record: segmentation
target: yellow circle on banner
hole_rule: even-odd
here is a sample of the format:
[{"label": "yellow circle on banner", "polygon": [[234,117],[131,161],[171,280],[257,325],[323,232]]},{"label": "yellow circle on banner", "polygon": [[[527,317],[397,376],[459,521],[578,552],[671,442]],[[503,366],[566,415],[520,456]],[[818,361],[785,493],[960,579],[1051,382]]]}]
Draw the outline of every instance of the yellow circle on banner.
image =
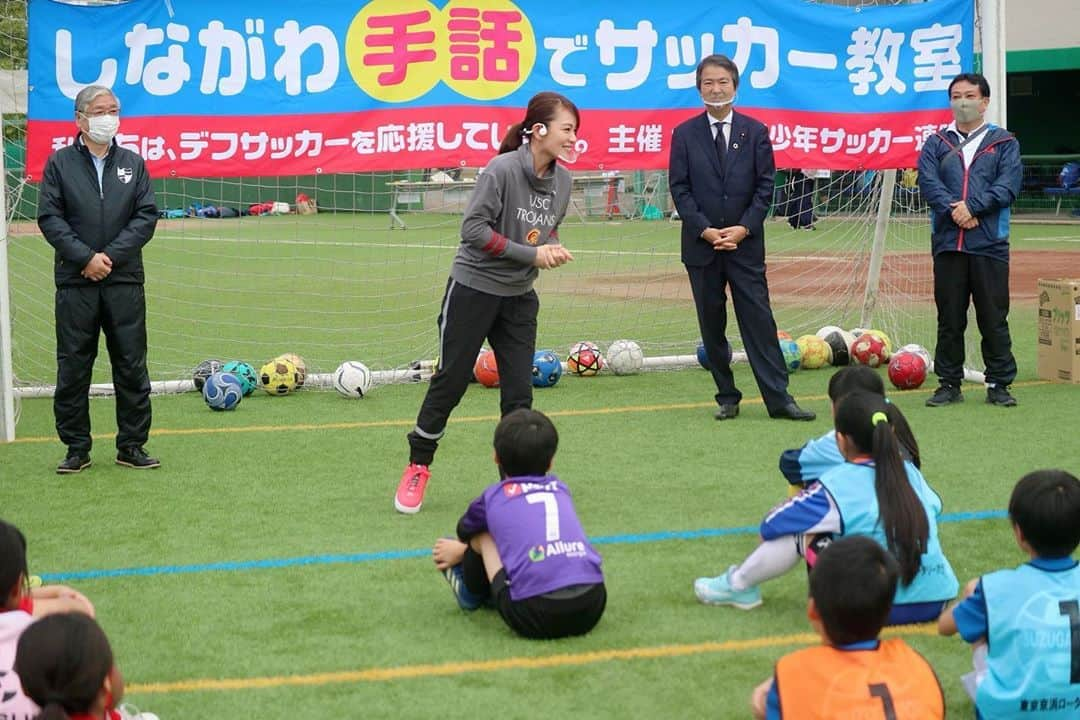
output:
[{"label": "yellow circle on banner", "polygon": [[442,10],[444,31],[443,44],[438,49],[442,80],[453,90],[465,97],[477,100],[491,100],[507,96],[521,87],[532,71],[537,56],[536,37],[527,15],[510,0],[451,0]]},{"label": "yellow circle on banner", "polygon": [[444,16],[431,2],[412,0],[404,5],[398,0],[374,0],[363,7],[350,23],[345,40],[345,61],[357,86],[372,98],[383,102],[398,103],[414,100],[432,89],[440,79],[440,69],[445,67],[446,34]]}]

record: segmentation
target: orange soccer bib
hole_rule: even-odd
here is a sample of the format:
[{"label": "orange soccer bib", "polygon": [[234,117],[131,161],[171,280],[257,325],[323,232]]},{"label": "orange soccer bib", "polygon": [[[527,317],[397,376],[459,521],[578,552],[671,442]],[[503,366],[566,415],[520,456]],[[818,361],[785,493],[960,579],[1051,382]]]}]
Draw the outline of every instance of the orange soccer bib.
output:
[{"label": "orange soccer bib", "polygon": [[781,658],[776,667],[776,680],[782,715],[785,720],[842,720],[846,718],[893,720],[931,720],[944,717],[944,700],[939,682],[928,662],[900,638],[882,640],[877,650],[842,650],[823,645],[798,651]]}]

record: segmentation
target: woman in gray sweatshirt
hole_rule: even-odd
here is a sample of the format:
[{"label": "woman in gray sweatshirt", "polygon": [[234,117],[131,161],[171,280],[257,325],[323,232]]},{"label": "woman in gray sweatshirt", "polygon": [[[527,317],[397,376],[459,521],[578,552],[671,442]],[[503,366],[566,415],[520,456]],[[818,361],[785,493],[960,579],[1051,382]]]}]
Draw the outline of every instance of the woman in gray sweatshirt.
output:
[{"label": "woman in gray sweatshirt", "polygon": [[480,173],[462,221],[461,243],[453,263],[438,318],[439,342],[438,364],[409,437],[410,458],[395,495],[395,509],[408,514],[419,512],[430,475],[429,467],[449,416],[467,390],[477,356],[486,338],[494,352],[499,373],[502,415],[532,405],[532,369],[539,304],[533,285],[539,270],[557,268],[574,258],[559,242],[558,228],[568,208],[572,184],[570,173],[555,160],[573,155],[580,112],[569,99],[555,92],[540,92],[530,100],[523,121],[509,127],[497,154]]}]

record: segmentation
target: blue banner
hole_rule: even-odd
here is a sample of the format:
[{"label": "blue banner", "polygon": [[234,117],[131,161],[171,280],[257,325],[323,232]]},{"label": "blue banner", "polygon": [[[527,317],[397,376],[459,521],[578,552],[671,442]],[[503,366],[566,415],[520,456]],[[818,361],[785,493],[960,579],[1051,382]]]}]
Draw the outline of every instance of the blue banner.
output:
[{"label": "blue banner", "polygon": [[[252,0],[134,0],[118,5],[91,7],[35,0],[29,4],[30,78],[28,170],[32,176],[50,150],[72,140],[74,95],[88,83],[111,86],[122,103],[123,141],[144,154],[156,169],[183,175],[230,175],[389,169],[411,166],[482,165],[532,95],[541,90],[562,91],[582,109],[582,169],[665,167],[671,127],[702,107],[695,85],[695,66],[713,52],[729,55],[741,70],[737,106],[770,125],[781,164],[824,167],[889,167],[911,159],[927,133],[920,129],[947,121],[947,82],[972,67],[974,0],[937,0],[911,5],[856,8],[777,0],[744,0],[736,5],[688,0],[678,10],[642,0],[577,5],[501,0],[338,2],[269,3]],[[880,142],[872,153],[847,139],[876,129],[911,142]],[[830,133],[843,132],[844,138],[829,157]],[[796,128],[814,129],[814,143],[796,133]]]}]

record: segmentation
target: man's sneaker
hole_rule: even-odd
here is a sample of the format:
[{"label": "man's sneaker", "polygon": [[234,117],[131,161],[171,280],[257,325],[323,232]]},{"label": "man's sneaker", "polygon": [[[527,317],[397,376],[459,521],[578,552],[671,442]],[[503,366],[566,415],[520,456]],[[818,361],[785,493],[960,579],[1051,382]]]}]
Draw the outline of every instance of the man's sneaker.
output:
[{"label": "man's sneaker", "polygon": [[442,573],[448,582],[460,608],[466,611],[473,611],[479,608],[483,604],[484,599],[478,595],[470,591],[465,585],[462,565],[459,564],[442,571]]},{"label": "man's sneaker", "polygon": [[990,404],[1006,407],[1013,407],[1017,405],[1017,401],[1009,392],[1007,386],[993,385],[987,386],[987,393],[986,402]]},{"label": "man's sneaker", "polygon": [[963,396],[959,387],[943,384],[938,387],[933,396],[925,402],[927,407],[937,407],[963,402]]},{"label": "man's sneaker", "polygon": [[92,464],[91,458],[88,454],[77,452],[69,452],[63,461],[59,463],[56,470],[57,474],[75,474],[80,472]]},{"label": "man's sneaker", "polygon": [[394,503],[397,511],[406,514],[414,514],[420,511],[423,501],[426,486],[430,478],[429,466],[410,463],[405,469],[396,492]]},{"label": "man's sneaker", "polygon": [[119,449],[116,458],[116,464],[137,469],[150,469],[160,467],[161,462],[157,459],[149,456],[141,446],[134,446],[134,447]]},{"label": "man's sneaker", "polygon": [[705,577],[696,579],[694,585],[694,591],[700,602],[710,605],[730,605],[743,610],[749,610],[757,607],[762,604],[760,589],[756,586],[752,586],[740,591],[732,589],[728,578],[735,566],[731,566],[725,574],[712,578]]}]

